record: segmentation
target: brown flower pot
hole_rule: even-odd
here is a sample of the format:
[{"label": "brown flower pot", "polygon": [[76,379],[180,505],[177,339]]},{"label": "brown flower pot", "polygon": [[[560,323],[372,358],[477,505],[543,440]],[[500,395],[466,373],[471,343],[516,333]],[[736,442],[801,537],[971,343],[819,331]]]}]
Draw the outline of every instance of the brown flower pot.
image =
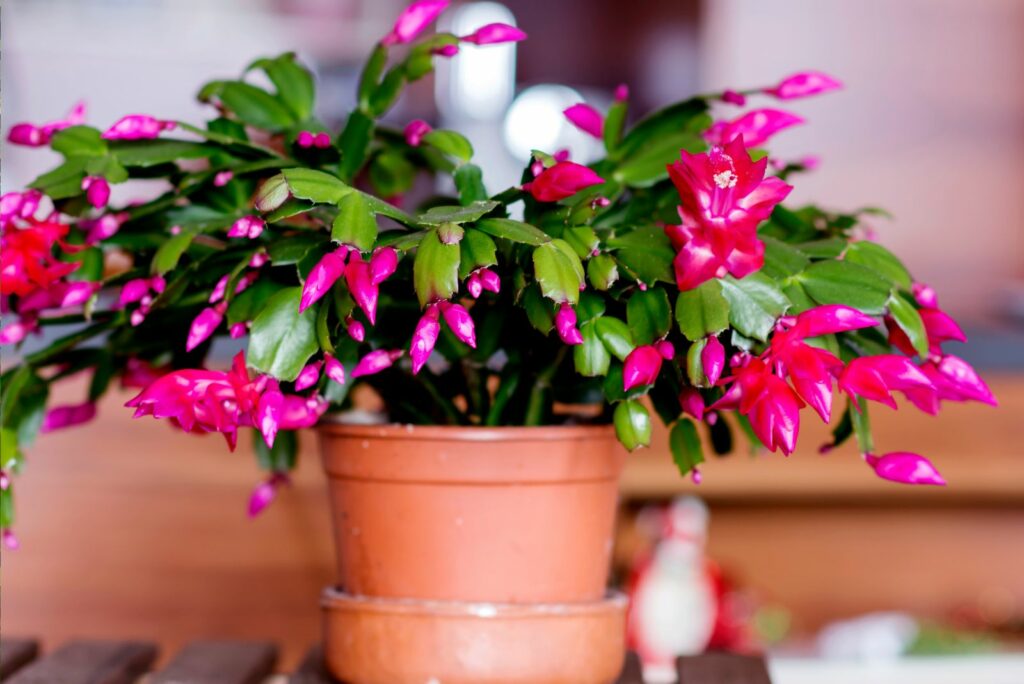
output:
[{"label": "brown flower pot", "polygon": [[[442,683],[602,684],[614,680],[623,657],[624,601],[605,594],[620,473],[625,459],[610,427],[473,428],[421,426],[355,426],[324,424],[320,430],[323,459],[329,480],[338,558],[338,590],[327,590],[324,599],[327,659],[333,673],[351,684],[423,684],[432,680]],[[589,652],[592,669],[565,657]]]}]

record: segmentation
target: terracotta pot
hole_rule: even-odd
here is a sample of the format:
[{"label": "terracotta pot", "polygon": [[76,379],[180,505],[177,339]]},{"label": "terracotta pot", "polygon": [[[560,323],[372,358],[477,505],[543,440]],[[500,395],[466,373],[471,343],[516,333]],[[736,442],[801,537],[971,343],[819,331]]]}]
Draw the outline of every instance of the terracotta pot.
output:
[{"label": "terracotta pot", "polygon": [[508,603],[530,602],[551,603],[601,600],[606,589],[617,500],[617,482],[625,459],[610,427],[467,428],[424,426],[353,426],[326,424],[320,429],[323,460],[329,478],[338,560],[338,585],[348,593],[363,596]]},{"label": "terracotta pot", "polygon": [[471,428],[422,426],[352,426],[327,423],[320,428],[323,461],[328,475],[338,558],[338,590],[327,589],[324,598],[326,660],[332,673],[350,684],[607,684],[616,678],[624,657],[625,600],[605,595],[620,474],[625,456],[610,427]]}]

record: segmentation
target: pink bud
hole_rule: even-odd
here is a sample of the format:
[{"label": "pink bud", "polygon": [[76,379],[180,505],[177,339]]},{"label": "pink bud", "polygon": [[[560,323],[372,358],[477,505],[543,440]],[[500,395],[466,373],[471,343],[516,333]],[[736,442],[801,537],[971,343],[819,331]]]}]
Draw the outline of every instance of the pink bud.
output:
[{"label": "pink bud", "polygon": [[197,347],[210,337],[221,323],[223,319],[224,311],[223,304],[213,307],[207,307],[195,318],[191,325],[186,342],[186,352],[191,351]]},{"label": "pink bud", "polygon": [[110,192],[110,188],[106,178],[99,176],[87,176],[82,180],[81,189],[85,191],[87,200],[94,208],[101,208],[106,206],[109,200]]},{"label": "pink bud", "polygon": [[421,119],[415,119],[408,123],[404,130],[405,141],[411,146],[416,147],[420,145],[424,136],[432,130],[430,124]]},{"label": "pink bud", "polygon": [[84,282],[74,282],[65,284],[60,295],[59,307],[65,307],[77,306],[86,303],[100,287],[100,283]]},{"label": "pink bud", "polygon": [[320,149],[328,149],[331,145],[331,139],[329,134],[325,132],[319,132],[314,136],[313,143],[314,146]]},{"label": "pink bud", "polygon": [[253,255],[249,263],[249,267],[256,269],[260,268],[269,262],[270,260],[269,254],[265,252],[259,252]]},{"label": "pink bud", "polygon": [[615,88],[613,96],[615,101],[620,102],[625,101],[629,99],[629,88],[627,84],[623,83],[624,84],[620,84]]},{"label": "pink bud", "polygon": [[44,134],[43,130],[39,127],[29,123],[20,123],[15,125],[9,130],[8,137],[8,141],[14,144],[32,147],[39,147],[49,143],[49,138]]},{"label": "pink bud", "polygon": [[643,345],[635,348],[625,359],[623,372],[624,390],[628,392],[635,387],[653,384],[661,368],[663,357],[653,345]]},{"label": "pink bud", "polygon": [[673,345],[666,340],[661,340],[654,344],[656,349],[662,357],[664,359],[670,361],[675,358],[675,349]]},{"label": "pink bud", "polygon": [[14,532],[8,528],[4,528],[0,534],[0,538],[4,547],[14,552],[20,548],[20,544]]},{"label": "pink bud", "polygon": [[498,274],[486,268],[478,270],[478,273],[481,283],[483,289],[496,294],[500,292],[500,278]]},{"label": "pink bud", "polygon": [[226,293],[226,287],[229,279],[229,275],[223,275],[215,285],[208,300],[209,303],[213,304],[223,299]]},{"label": "pink bud", "polygon": [[109,238],[116,234],[120,229],[121,225],[129,216],[124,213],[106,214],[93,221],[84,221],[79,224],[83,227],[87,227],[88,231],[86,238],[86,244],[93,245]]},{"label": "pink bud", "polygon": [[102,138],[109,140],[135,140],[156,138],[162,131],[172,129],[176,126],[175,122],[160,120],[148,115],[130,115],[123,117],[102,134]]},{"label": "pink bud", "polygon": [[937,292],[932,287],[923,283],[913,283],[913,293],[918,304],[923,307],[930,308],[938,308]]},{"label": "pink bud", "polygon": [[439,56],[449,58],[453,57],[459,53],[459,49],[458,45],[452,44],[441,46],[432,50],[432,53]]},{"label": "pink bud", "polygon": [[365,339],[365,328],[361,322],[349,319],[346,328],[347,333],[350,337],[358,342],[363,342]]},{"label": "pink bud", "polygon": [[723,346],[716,336],[708,336],[706,345],[701,352],[701,362],[704,374],[710,384],[713,385],[718,382],[724,369],[725,355],[725,350]]},{"label": "pink bud", "polygon": [[233,339],[238,339],[245,336],[248,332],[248,325],[244,322],[240,322],[232,325],[229,329],[229,336]]},{"label": "pink bud", "polygon": [[397,268],[398,260],[397,251],[392,247],[381,247],[375,250],[369,262],[370,278],[374,285],[378,285],[392,275]]},{"label": "pink bud", "polygon": [[566,118],[577,128],[597,139],[602,139],[604,122],[604,116],[593,107],[585,103],[578,103],[567,108],[563,112]]},{"label": "pink bud", "polygon": [[683,389],[679,396],[679,400],[681,408],[685,413],[691,416],[698,421],[703,420],[706,406],[705,400],[701,394],[696,388],[687,386]]},{"label": "pink bud", "polygon": [[265,228],[266,224],[261,218],[251,215],[246,215],[236,220],[229,229],[227,233],[227,237],[238,238],[245,238],[254,239],[260,236]]},{"label": "pink bud", "polygon": [[11,484],[11,479],[7,472],[3,470],[0,470],[0,491],[5,491],[9,489]]},{"label": "pink bud", "polygon": [[726,90],[721,94],[720,101],[738,106],[744,106],[746,103],[746,97],[740,93],[733,90]]},{"label": "pink bud", "polygon": [[374,374],[384,370],[392,366],[395,361],[402,356],[403,350],[386,350],[380,349],[370,352],[361,359],[359,361],[351,374],[353,378]]},{"label": "pink bud", "polygon": [[136,302],[140,300],[149,292],[150,288],[149,280],[144,278],[140,278],[127,281],[122,288],[119,298],[119,308],[122,308],[128,304]]},{"label": "pink bud", "polygon": [[145,320],[146,312],[141,309],[137,309],[131,313],[130,318],[130,322],[131,326],[136,327],[141,324]]},{"label": "pink bud", "polygon": [[218,172],[214,177],[213,182],[214,187],[222,187],[228,184],[232,180],[234,175],[232,171],[228,170]]},{"label": "pink bud", "polygon": [[471,296],[475,299],[479,298],[482,293],[482,283],[480,278],[476,272],[469,275],[465,282],[467,290]]},{"label": "pink bud", "polygon": [[271,504],[276,497],[276,492],[282,485],[289,484],[289,479],[287,475],[283,473],[275,473],[265,481],[255,487],[250,497],[248,507],[248,514],[251,519],[257,516]]},{"label": "pink bud", "polygon": [[303,130],[296,135],[296,144],[301,148],[309,148],[314,145],[315,135],[311,132],[307,130]]},{"label": "pink bud", "polygon": [[275,383],[260,396],[257,406],[255,420],[258,428],[268,448],[273,447],[279,427],[284,401],[284,397]]},{"label": "pink bud", "polygon": [[826,305],[816,307],[799,314],[796,318],[793,330],[796,335],[801,338],[812,337],[878,326],[878,321],[854,308],[841,305]]},{"label": "pink bud", "polygon": [[379,292],[377,285],[373,282],[370,265],[357,255],[352,258],[345,270],[345,277],[350,293],[357,304],[368,318],[371,324],[375,324],[376,310]]},{"label": "pink bud", "polygon": [[501,23],[494,23],[483,26],[469,35],[461,37],[460,40],[478,45],[486,45],[521,41],[526,39],[528,35],[516,27]]},{"label": "pink bud", "polygon": [[701,471],[696,467],[694,467],[691,472],[691,480],[694,485],[699,485],[703,482],[703,477]]},{"label": "pink bud", "polygon": [[19,343],[25,339],[28,334],[38,329],[38,324],[34,317],[22,317],[21,319],[0,329],[0,345],[7,345]]},{"label": "pink bud", "polygon": [[588,167],[572,162],[565,161],[557,163],[541,172],[532,183],[523,184],[522,188],[528,191],[538,202],[555,202],[569,197],[586,188],[603,183],[604,179]]},{"label": "pink bud", "polygon": [[563,302],[556,313],[555,318],[555,328],[561,340],[568,345],[577,345],[583,343],[582,335],[576,326],[577,320],[577,316],[571,305],[567,302]]},{"label": "pink bud", "polygon": [[296,391],[301,391],[317,383],[320,375],[320,362],[316,362],[307,365],[301,370],[295,382],[295,387]]},{"label": "pink bud", "polygon": [[465,344],[472,348],[476,348],[475,329],[474,323],[468,311],[462,305],[445,302],[441,304],[441,309],[446,323],[456,337]]},{"label": "pink bud", "polygon": [[842,88],[843,84],[829,75],[816,71],[806,71],[797,73],[784,79],[776,86],[764,89],[764,92],[782,100],[794,99],[834,91]]},{"label": "pink bud", "polygon": [[340,248],[324,256],[310,271],[303,286],[299,309],[301,313],[325,295],[346,270],[345,257],[348,252],[347,248]]},{"label": "pink bud", "polygon": [[386,46],[409,43],[413,40],[447,8],[450,0],[418,0],[407,7],[398,17],[391,32],[382,39],[381,43]]},{"label": "pink bud", "polygon": [[340,361],[330,354],[325,353],[325,375],[331,380],[339,384],[344,385],[346,381],[344,366]]},{"label": "pink bud", "polygon": [[945,481],[929,460],[917,454],[909,452],[893,452],[879,456],[871,454],[864,454],[864,459],[875,471],[878,476],[884,479],[907,484],[946,485]]},{"label": "pink bud", "polygon": [[96,405],[92,402],[87,402],[82,404],[58,406],[48,410],[45,415],[40,430],[45,433],[86,423],[92,420],[96,415]]},{"label": "pink bud", "polygon": [[726,145],[735,138],[741,137],[745,147],[755,147],[763,144],[776,134],[781,131],[792,126],[804,123],[804,119],[791,113],[773,109],[758,109],[749,112],[731,121],[718,121],[706,133],[707,138],[713,145]]},{"label": "pink bud", "polygon": [[410,346],[410,355],[412,363],[413,374],[417,374],[428,359],[434,349],[440,332],[439,314],[437,305],[430,305],[419,320],[413,334]]}]

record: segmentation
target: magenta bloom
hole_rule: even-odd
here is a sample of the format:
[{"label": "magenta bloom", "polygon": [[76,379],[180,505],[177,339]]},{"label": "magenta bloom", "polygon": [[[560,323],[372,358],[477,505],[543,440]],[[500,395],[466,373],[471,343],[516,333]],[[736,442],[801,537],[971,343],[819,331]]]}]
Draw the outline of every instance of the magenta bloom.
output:
[{"label": "magenta bloom", "polygon": [[110,187],[106,179],[100,176],[87,176],[82,181],[81,188],[86,194],[86,198],[90,205],[96,208],[102,208],[106,206],[109,200],[110,194]]},{"label": "magenta bloom", "polygon": [[83,124],[85,117],[85,102],[78,102],[65,118],[40,125],[28,123],[18,123],[9,130],[8,139],[10,143],[34,147],[48,145],[55,133],[68,127]]},{"label": "magenta bloom", "polygon": [[764,178],[768,159],[752,162],[742,140],[737,137],[723,147],[713,147],[708,153],[690,154],[683,150],[681,160],[668,166],[669,174],[681,197],[679,213],[684,225],[665,227],[678,251],[674,266],[678,287],[683,291],[692,289],[709,279],[730,273],[739,279],[763,266],[764,244],[756,237],[756,228],[789,193],[793,187],[776,178]]},{"label": "magenta bloom", "polygon": [[255,239],[259,237],[267,225],[264,220],[254,215],[246,215],[236,220],[229,229],[227,233],[227,237]]},{"label": "magenta bloom", "polygon": [[409,43],[427,28],[448,6],[450,0],[418,0],[407,7],[398,17],[391,32],[382,39],[381,43],[386,46]]},{"label": "magenta bloom", "polygon": [[85,241],[87,245],[94,245],[113,236],[119,231],[121,226],[128,218],[128,214],[122,212],[114,214],[109,213],[93,220],[83,220],[79,222],[79,227],[88,231]]},{"label": "magenta bloom", "polygon": [[794,74],[784,79],[777,85],[771,88],[766,88],[763,92],[783,100],[795,99],[824,93],[840,89],[844,86],[840,81],[822,72],[816,71],[807,71]]},{"label": "magenta bloom", "polygon": [[20,542],[12,529],[6,528],[0,530],[0,541],[5,548],[12,551],[17,551],[20,547]]},{"label": "magenta bloom", "polygon": [[597,110],[593,107],[585,103],[578,103],[567,108],[563,112],[566,118],[577,128],[597,139],[601,140],[603,136],[604,116]]},{"label": "magenta bloom", "polygon": [[855,401],[859,397],[879,402],[896,409],[896,403],[892,396],[893,391],[909,392],[916,391],[936,392],[937,388],[930,378],[906,357],[898,355],[879,355],[852,359],[839,377],[839,387]]},{"label": "magenta bloom", "polygon": [[683,412],[691,416],[696,420],[701,421],[704,417],[706,407],[704,398],[696,388],[688,386],[683,389],[679,396],[680,406]]},{"label": "magenta bloom", "polygon": [[475,326],[473,320],[468,311],[461,305],[448,302],[442,302],[440,306],[445,322],[456,337],[463,343],[472,348],[476,349]]},{"label": "magenta bloom", "polygon": [[280,429],[287,430],[295,430],[314,427],[329,406],[328,402],[320,396],[304,397],[296,395],[285,395],[280,422]]},{"label": "magenta bloom", "polygon": [[921,365],[920,369],[934,385],[935,391],[927,389],[912,389],[905,392],[908,399],[921,410],[932,415],[938,414],[941,400],[961,402],[974,401],[997,407],[998,402],[989,388],[972,366],[962,359],[953,355],[946,355],[942,357],[930,359]]},{"label": "magenta bloom", "polygon": [[354,320],[348,320],[346,323],[346,331],[349,336],[358,342],[364,341],[365,337],[365,328],[361,322]]},{"label": "magenta bloom", "polygon": [[378,349],[370,352],[361,359],[359,361],[351,374],[353,378],[375,374],[384,370],[392,366],[396,360],[402,356],[403,350],[390,350]]},{"label": "magenta bloom", "polygon": [[96,405],[92,401],[79,404],[53,407],[47,411],[40,429],[44,433],[51,432],[56,430],[83,424],[92,420],[96,415]]},{"label": "magenta bloom", "polygon": [[720,97],[721,101],[730,104],[738,106],[744,106],[746,103],[746,97],[742,94],[733,90],[725,90]]},{"label": "magenta bloom", "polygon": [[879,324],[876,320],[854,308],[842,305],[824,305],[805,311],[797,316],[790,333],[801,338],[813,337],[873,327]]},{"label": "magenta bloom", "polygon": [[724,347],[716,336],[708,336],[705,346],[701,352],[701,362],[704,374],[709,384],[714,386],[719,381],[725,364],[725,351]]},{"label": "magenta bloom", "polygon": [[502,23],[491,23],[480,28],[468,35],[460,37],[461,41],[473,43],[477,45],[487,45],[521,41],[527,39],[527,34],[516,27]]},{"label": "magenta bloom", "polygon": [[340,277],[344,274],[346,269],[345,260],[349,252],[349,248],[343,246],[324,256],[310,271],[303,286],[300,302],[299,311],[304,311],[326,294]]},{"label": "magenta bloom", "polygon": [[644,345],[635,348],[629,353],[624,361],[623,379],[624,389],[627,392],[636,387],[654,384],[659,372],[664,358],[655,345]]},{"label": "magenta bloom", "polygon": [[588,167],[570,161],[561,161],[542,171],[533,181],[521,187],[526,190],[539,202],[554,202],[567,198],[588,187],[603,183],[605,180]]},{"label": "magenta bloom", "polygon": [[255,417],[255,425],[260,432],[268,448],[273,448],[280,425],[284,402],[284,396],[281,392],[276,382],[271,382],[258,400]]},{"label": "magenta bloom", "polygon": [[465,281],[467,289],[470,294],[474,299],[479,298],[484,290],[491,292],[496,294],[500,292],[500,278],[497,273],[486,268],[481,268],[470,274]]},{"label": "magenta bloom", "polygon": [[714,145],[724,145],[737,137],[741,137],[746,147],[756,147],[765,143],[774,135],[782,130],[798,124],[804,123],[804,119],[791,113],[772,109],[760,109],[751,111],[731,121],[720,121],[715,123],[706,133],[707,140]]},{"label": "magenta bloom", "polygon": [[454,44],[450,44],[446,45],[443,45],[432,50],[432,54],[443,57],[449,58],[453,57],[459,53],[459,46]]},{"label": "magenta bloom", "polygon": [[613,93],[613,97],[615,101],[619,102],[623,102],[629,99],[629,87],[626,83],[621,83],[617,85]]},{"label": "magenta bloom", "polygon": [[874,470],[877,475],[884,479],[906,484],[945,485],[945,481],[930,461],[922,456],[909,452],[893,452],[879,456],[872,454],[864,454],[864,459]]},{"label": "magenta bloom", "polygon": [[31,333],[37,331],[39,327],[37,320],[34,315],[30,316],[23,316],[18,320],[3,327],[0,331],[0,345],[8,345],[20,343]]},{"label": "magenta bloom", "polygon": [[563,343],[570,345],[576,345],[584,343],[580,330],[576,327],[577,319],[577,314],[568,302],[563,302],[560,305],[554,319],[556,331]]},{"label": "magenta bloom", "polygon": [[729,379],[733,384],[722,398],[712,405],[710,409],[734,408],[747,417],[756,436],[769,450],[781,449],[786,456],[794,451],[799,433],[799,411],[805,405],[789,385],[781,378],[772,373],[771,368],[760,359],[755,358],[750,360]]},{"label": "magenta bloom", "polygon": [[224,171],[221,171],[215,174],[213,181],[214,187],[222,187],[228,184],[234,178],[234,173],[228,169]]},{"label": "magenta bloom", "polygon": [[188,335],[186,343],[186,351],[191,351],[208,339],[220,325],[223,320],[226,307],[222,303],[216,306],[205,308],[192,322]]},{"label": "magenta bloom", "polygon": [[344,385],[346,381],[344,366],[340,361],[329,353],[325,353],[325,375],[331,380],[339,384]]},{"label": "magenta bloom", "polygon": [[286,473],[275,472],[267,479],[255,487],[250,497],[248,505],[248,514],[250,518],[255,518],[272,503],[276,496],[277,491],[282,485],[290,484],[290,479]]},{"label": "magenta bloom", "polygon": [[300,372],[294,383],[296,391],[301,391],[314,385],[319,381],[321,362],[315,362],[306,365]]},{"label": "magenta bloom", "polygon": [[419,320],[413,333],[409,351],[412,364],[413,374],[417,374],[429,358],[436,344],[440,331],[439,311],[436,304],[430,304]]},{"label": "magenta bloom", "polygon": [[373,281],[370,264],[363,260],[357,252],[351,258],[345,270],[345,276],[349,291],[356,303],[364,312],[371,324],[375,324],[376,311],[379,293],[378,285]]},{"label": "magenta bloom", "polygon": [[392,275],[397,268],[398,260],[397,250],[389,246],[376,249],[370,259],[369,266],[370,278],[374,285],[378,285]]},{"label": "magenta bloom", "polygon": [[[929,343],[929,350],[932,354],[941,355],[941,344],[947,341],[967,342],[967,338],[959,324],[943,310],[936,307],[932,308],[925,307],[919,310]],[[888,338],[890,343],[909,356],[915,356],[917,352],[910,340],[899,326],[890,318],[886,318],[886,324],[889,334]]]},{"label": "magenta bloom", "polygon": [[109,140],[135,140],[156,138],[162,131],[174,129],[176,125],[175,121],[160,120],[148,115],[127,115],[120,119],[102,134],[103,138]]},{"label": "magenta bloom", "polygon": [[433,130],[429,123],[421,119],[414,119],[408,123],[404,129],[404,135],[407,143],[411,146],[416,147],[420,145],[424,136]]}]

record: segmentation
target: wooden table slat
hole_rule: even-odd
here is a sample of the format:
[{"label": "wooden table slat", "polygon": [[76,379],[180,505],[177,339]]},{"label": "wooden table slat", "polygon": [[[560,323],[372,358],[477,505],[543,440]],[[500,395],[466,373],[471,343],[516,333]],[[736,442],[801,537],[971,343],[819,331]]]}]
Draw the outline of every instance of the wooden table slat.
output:
[{"label": "wooden table slat", "polygon": [[190,643],[183,648],[165,668],[153,676],[151,684],[258,684],[273,673],[278,656],[278,650],[274,643],[219,640],[204,640]]},{"label": "wooden table slat", "polygon": [[39,651],[38,642],[32,639],[10,638],[2,638],[0,642],[0,680],[4,680],[36,658]]},{"label": "wooden table slat", "polygon": [[288,679],[289,684],[335,684],[335,680],[328,673],[324,660],[322,645],[318,643],[309,650],[297,669]]},{"label": "wooden table slat", "polygon": [[8,684],[132,684],[150,668],[157,655],[157,647],[151,643],[126,641],[80,640],[67,643],[52,653],[18,671],[8,680]]},{"label": "wooden table slat", "polygon": [[711,652],[696,656],[680,657],[677,663],[677,670],[680,684],[771,684],[765,659],[760,656],[752,656],[721,652]]}]

